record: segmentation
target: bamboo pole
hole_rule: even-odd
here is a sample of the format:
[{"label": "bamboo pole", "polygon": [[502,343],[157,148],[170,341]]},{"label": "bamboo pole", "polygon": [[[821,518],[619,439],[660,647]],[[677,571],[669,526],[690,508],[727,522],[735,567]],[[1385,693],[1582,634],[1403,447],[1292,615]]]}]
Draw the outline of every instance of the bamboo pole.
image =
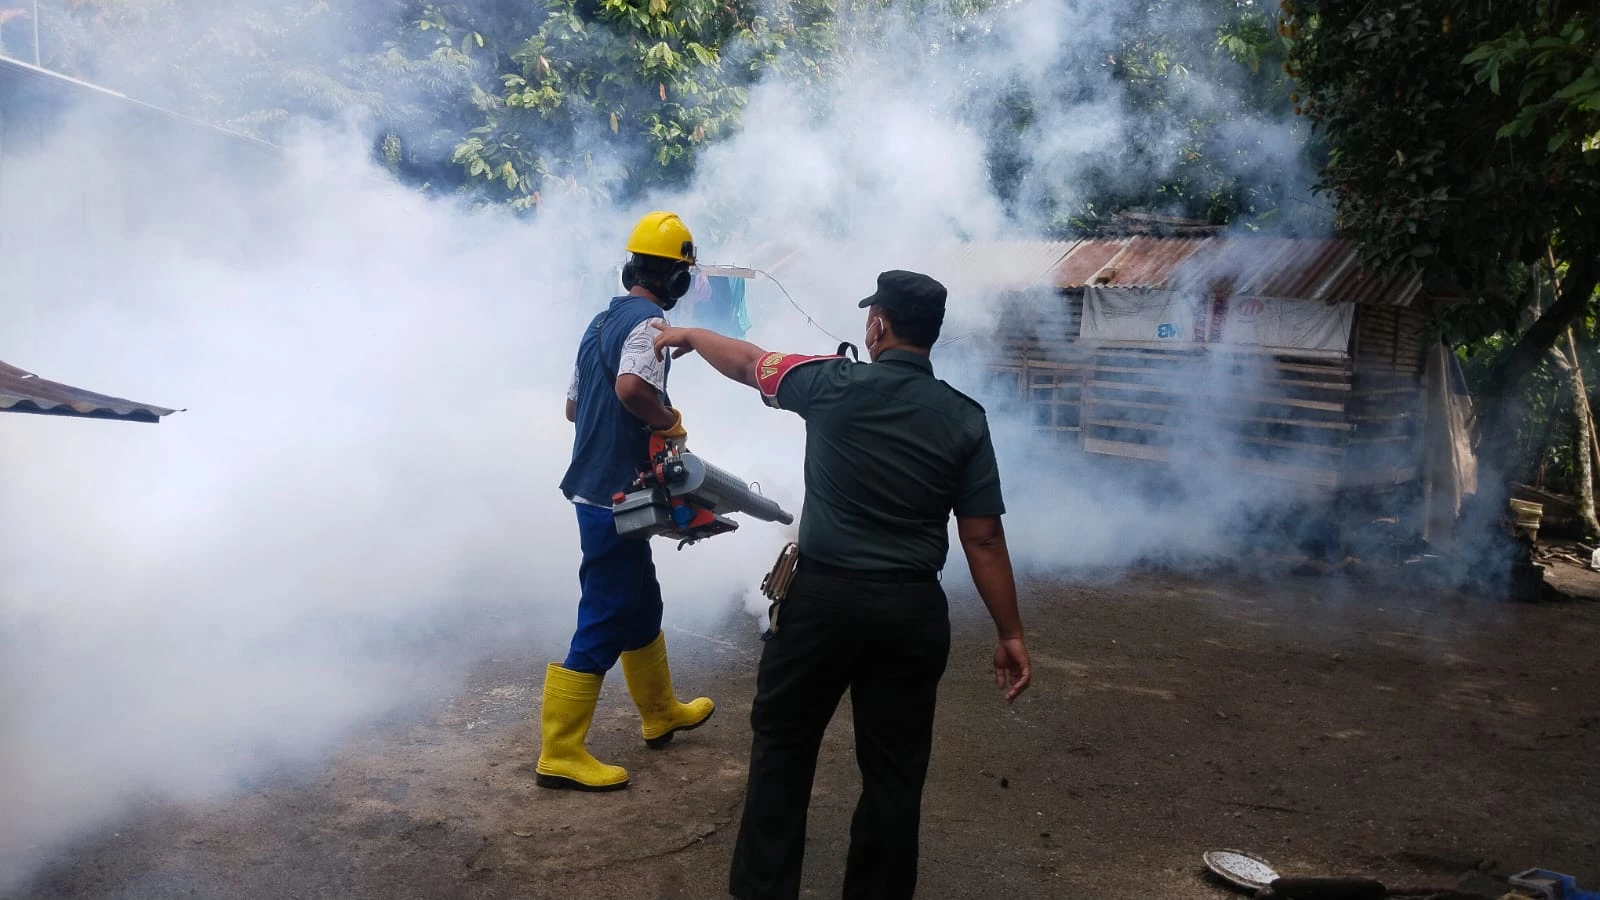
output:
[{"label": "bamboo pole", "polygon": [[[1587,441],[1589,449],[1583,468],[1589,468],[1591,477],[1581,494],[1589,494],[1591,510],[1596,478],[1600,478],[1600,436],[1597,436],[1592,407],[1583,377],[1573,329],[1569,326],[1566,331],[1566,338],[1572,371],[1572,383],[1575,394],[1575,409],[1587,427]],[[1558,274],[1558,265],[1552,245],[1547,247],[1546,261],[1550,268],[1552,294],[1557,301],[1561,298],[1562,288]],[[1589,510],[1583,508],[1580,495],[1580,511],[1585,518],[1586,527],[1593,523]]]},{"label": "bamboo pole", "polygon": [[1567,341],[1574,372],[1574,385],[1581,398],[1588,427],[1588,436],[1591,460],[1596,477],[1600,479],[1600,441],[1594,420],[1593,411],[1583,377],[1575,340],[1572,329],[1567,329]]},{"label": "bamboo pole", "polygon": [[1570,354],[1568,376],[1571,381],[1573,415],[1578,419],[1575,437],[1579,445],[1576,457],[1576,488],[1578,511],[1587,538],[1600,534],[1600,521],[1596,521],[1595,502],[1595,429],[1581,370],[1577,361],[1576,346],[1569,329],[1567,343]]}]

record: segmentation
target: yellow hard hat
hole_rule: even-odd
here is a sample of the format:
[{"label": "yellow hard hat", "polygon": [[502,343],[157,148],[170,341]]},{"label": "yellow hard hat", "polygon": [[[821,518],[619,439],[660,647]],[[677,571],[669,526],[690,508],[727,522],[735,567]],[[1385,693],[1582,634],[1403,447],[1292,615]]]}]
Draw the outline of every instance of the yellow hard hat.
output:
[{"label": "yellow hard hat", "polygon": [[647,214],[640,219],[629,238],[626,248],[629,253],[645,255],[695,263],[695,250],[691,233],[678,216],[670,212],[656,211]]}]

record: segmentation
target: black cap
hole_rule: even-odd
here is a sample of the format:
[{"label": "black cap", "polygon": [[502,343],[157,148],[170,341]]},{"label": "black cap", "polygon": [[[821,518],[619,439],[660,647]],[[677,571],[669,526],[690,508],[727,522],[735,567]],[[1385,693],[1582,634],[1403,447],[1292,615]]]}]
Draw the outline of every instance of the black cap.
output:
[{"label": "black cap", "polygon": [[859,302],[860,309],[875,305],[899,311],[914,312],[944,312],[948,292],[944,285],[927,275],[903,270],[890,270],[878,275],[876,293]]}]

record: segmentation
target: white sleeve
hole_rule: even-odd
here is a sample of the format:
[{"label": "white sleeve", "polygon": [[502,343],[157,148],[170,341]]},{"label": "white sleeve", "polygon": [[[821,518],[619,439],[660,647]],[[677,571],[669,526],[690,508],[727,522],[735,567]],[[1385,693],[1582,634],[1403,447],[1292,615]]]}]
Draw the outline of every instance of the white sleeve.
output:
[{"label": "white sleeve", "polygon": [[653,318],[639,324],[629,335],[622,349],[617,373],[619,378],[626,373],[636,375],[660,391],[665,389],[666,368],[664,360],[657,359],[654,348],[656,329],[652,327]]},{"label": "white sleeve", "polygon": [[578,401],[579,375],[577,364],[575,364],[567,393],[567,400],[574,402]]}]

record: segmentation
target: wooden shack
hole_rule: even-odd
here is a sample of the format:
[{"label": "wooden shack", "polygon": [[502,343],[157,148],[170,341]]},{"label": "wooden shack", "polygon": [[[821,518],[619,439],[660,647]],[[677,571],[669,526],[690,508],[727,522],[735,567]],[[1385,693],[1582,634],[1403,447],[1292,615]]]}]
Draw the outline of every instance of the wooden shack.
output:
[{"label": "wooden shack", "polygon": [[1399,516],[1419,513],[1424,482],[1425,365],[1438,340],[1430,332],[1430,307],[1438,301],[1415,276],[1374,277],[1361,266],[1355,246],[1347,241],[1208,236],[1196,237],[1135,236],[1081,241],[1070,245],[1035,289],[1003,294],[999,324],[986,338],[985,358],[1001,392],[1024,406],[1034,426],[1068,451],[1207,469],[1219,467],[1257,477],[1349,495],[1360,493]]}]

